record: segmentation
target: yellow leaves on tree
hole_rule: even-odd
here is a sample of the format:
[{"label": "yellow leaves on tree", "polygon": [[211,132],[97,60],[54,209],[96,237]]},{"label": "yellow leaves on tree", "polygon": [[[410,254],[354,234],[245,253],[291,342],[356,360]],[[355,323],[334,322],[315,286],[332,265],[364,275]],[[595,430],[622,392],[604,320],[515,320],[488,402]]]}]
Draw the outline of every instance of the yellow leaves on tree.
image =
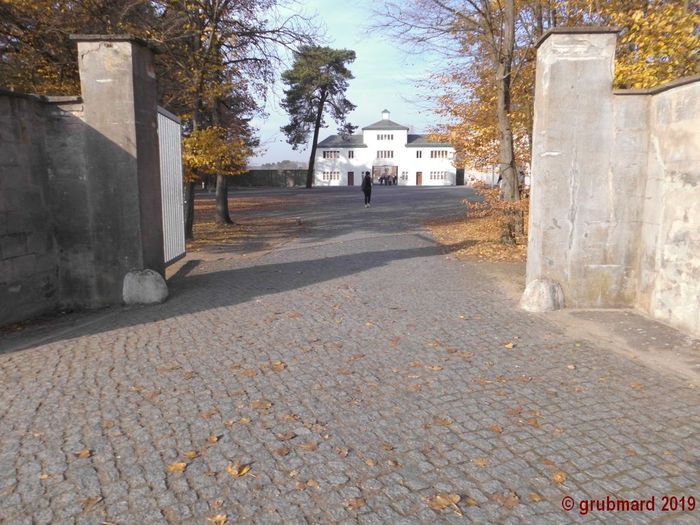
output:
[{"label": "yellow leaves on tree", "polygon": [[605,5],[601,10],[610,17],[610,25],[621,28],[616,57],[616,73],[615,82],[618,87],[633,88],[650,88],[683,77],[700,73],[700,12],[689,9],[683,2],[663,0],[624,2],[618,0]]},{"label": "yellow leaves on tree", "polygon": [[183,142],[184,146],[183,160],[185,168],[185,178],[189,181],[195,181],[202,175],[218,175],[233,176],[245,173],[247,160],[251,153],[249,148],[241,137],[231,136],[226,129],[216,126],[207,128],[193,131]]}]

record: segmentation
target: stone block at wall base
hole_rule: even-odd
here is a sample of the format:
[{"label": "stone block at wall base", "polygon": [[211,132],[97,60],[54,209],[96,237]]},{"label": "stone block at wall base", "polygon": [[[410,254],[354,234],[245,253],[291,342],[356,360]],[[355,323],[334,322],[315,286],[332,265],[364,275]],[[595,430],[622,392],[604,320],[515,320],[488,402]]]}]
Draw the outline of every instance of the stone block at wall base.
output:
[{"label": "stone block at wall base", "polygon": [[557,282],[547,279],[535,279],[528,284],[521,298],[520,307],[525,310],[531,312],[544,312],[558,310],[564,308],[564,295],[561,287]]},{"label": "stone block at wall base", "polygon": [[128,272],[124,278],[123,285],[123,302],[128,305],[141,304],[154,304],[164,302],[168,296],[168,289],[164,279],[159,273],[149,269]]}]

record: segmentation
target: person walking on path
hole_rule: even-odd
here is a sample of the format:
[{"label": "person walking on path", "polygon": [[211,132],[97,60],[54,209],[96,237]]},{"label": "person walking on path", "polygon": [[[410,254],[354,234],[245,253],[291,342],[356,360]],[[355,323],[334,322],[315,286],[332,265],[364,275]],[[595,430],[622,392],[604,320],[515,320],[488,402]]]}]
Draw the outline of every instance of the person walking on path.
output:
[{"label": "person walking on path", "polygon": [[365,197],[365,208],[371,207],[370,201],[371,203],[372,182],[369,170],[364,175],[361,187]]}]

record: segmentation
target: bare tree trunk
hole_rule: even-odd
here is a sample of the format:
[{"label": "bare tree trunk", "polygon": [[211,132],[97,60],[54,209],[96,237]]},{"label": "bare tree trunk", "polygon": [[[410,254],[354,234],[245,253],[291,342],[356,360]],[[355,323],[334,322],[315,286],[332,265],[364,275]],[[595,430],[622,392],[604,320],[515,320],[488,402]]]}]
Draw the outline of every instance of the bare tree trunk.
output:
[{"label": "bare tree trunk", "polygon": [[519,200],[518,178],[515,164],[512,129],[510,112],[511,100],[511,74],[514,46],[515,20],[515,11],[514,0],[505,0],[502,47],[497,66],[498,83],[497,98],[497,115],[500,134],[499,157],[499,173],[502,179],[502,186],[501,195],[504,200],[510,201]]},{"label": "bare tree trunk", "polygon": [[[228,179],[221,174],[217,174],[216,179],[216,222],[219,224],[232,224],[233,222],[230,217],[228,202]],[[221,123],[221,115],[220,111],[219,100],[215,100],[212,117],[214,126],[219,126]]]},{"label": "bare tree trunk", "polygon": [[219,224],[232,224],[233,222],[230,217],[228,203],[228,178],[220,174],[217,174],[216,185],[216,222]]},{"label": "bare tree trunk", "polygon": [[192,241],[193,237],[194,210],[195,188],[195,181],[189,181],[184,183],[184,212],[185,238]]},{"label": "bare tree trunk", "polygon": [[319,102],[315,124],[312,146],[308,167],[306,182],[306,188],[311,188],[313,184],[314,172],[315,158],[320,127],[322,119],[323,108],[326,100],[326,93],[323,93]]}]

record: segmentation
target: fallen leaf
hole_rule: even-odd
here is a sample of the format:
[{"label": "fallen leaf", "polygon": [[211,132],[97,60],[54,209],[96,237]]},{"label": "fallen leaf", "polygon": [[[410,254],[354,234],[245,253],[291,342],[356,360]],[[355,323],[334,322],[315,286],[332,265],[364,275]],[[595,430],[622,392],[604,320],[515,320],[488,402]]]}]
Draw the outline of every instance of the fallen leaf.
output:
[{"label": "fallen leaf", "polygon": [[345,501],[345,507],[352,510],[358,509],[364,507],[366,501],[362,498],[356,497]]},{"label": "fallen leaf", "polygon": [[518,406],[518,407],[510,409],[507,411],[507,415],[510,416],[516,416],[520,415],[523,411],[523,407],[522,406]]},{"label": "fallen leaf", "polygon": [[228,518],[226,514],[218,514],[216,515],[207,517],[207,521],[208,521],[215,524],[216,525],[226,525],[228,521]]},{"label": "fallen leaf", "polygon": [[228,420],[224,422],[224,426],[229,429],[232,428],[235,422],[232,420]]},{"label": "fallen leaf", "polygon": [[355,354],[349,358],[348,362],[352,362],[363,359],[365,356],[365,354],[359,353],[357,354]]},{"label": "fallen leaf", "polygon": [[515,345],[511,340],[503,345],[505,349],[513,349]]},{"label": "fallen leaf", "polygon": [[432,341],[427,345],[434,348],[442,346],[442,344],[439,339],[435,339]]},{"label": "fallen leaf", "polygon": [[222,507],[224,503],[224,500],[222,499],[218,499],[216,500],[211,503],[212,508],[217,509]]},{"label": "fallen leaf", "polygon": [[239,420],[240,423],[244,425],[247,425],[251,423],[251,418],[249,417],[241,417]]},{"label": "fallen leaf", "polygon": [[253,378],[257,376],[257,371],[254,369],[246,369],[242,371],[242,374],[244,377]]},{"label": "fallen leaf", "polygon": [[48,474],[42,473],[44,474],[39,475],[39,479],[43,481],[49,479],[50,476]]},{"label": "fallen leaf", "polygon": [[314,442],[308,442],[297,445],[299,446],[297,447],[307,451],[313,451],[317,450],[318,445]]},{"label": "fallen leaf", "polygon": [[536,493],[530,493],[528,497],[530,501],[534,502],[538,502],[542,501],[543,497]]},{"label": "fallen leaf", "polygon": [[390,345],[392,348],[396,348],[397,347],[399,343],[401,338],[398,335],[390,340]]},{"label": "fallen leaf", "polygon": [[497,424],[494,424],[489,427],[489,429],[493,432],[498,433],[502,433],[503,431],[503,427]]},{"label": "fallen leaf", "polygon": [[571,370],[575,370],[576,368],[576,366],[572,364],[568,364],[570,365],[567,365],[567,368]]},{"label": "fallen leaf", "polygon": [[543,459],[542,462],[543,464],[551,466],[555,465],[555,462],[549,459]]},{"label": "fallen leaf", "polygon": [[306,482],[306,486],[318,489],[320,489],[320,485],[319,484],[316,480],[312,479],[310,479]]},{"label": "fallen leaf", "polygon": [[95,505],[103,500],[103,496],[95,496],[91,497],[88,497],[81,500],[81,504],[82,504],[84,510],[88,510]]},{"label": "fallen leaf", "polygon": [[217,443],[220,438],[220,436],[215,435],[211,435],[207,438],[207,442],[211,444],[213,444]]},{"label": "fallen leaf", "polygon": [[255,400],[251,402],[251,406],[253,409],[262,410],[266,410],[272,407],[272,403],[268,400],[264,399],[258,399],[260,400]]},{"label": "fallen leaf", "polygon": [[373,467],[377,465],[377,461],[375,459],[371,458],[367,458],[365,461],[365,463],[369,466]]},{"label": "fallen leaf", "polygon": [[241,477],[248,473],[251,469],[250,465],[240,465],[240,463],[232,464],[229,463],[226,468],[226,472],[230,475],[234,477]]},{"label": "fallen leaf", "polygon": [[427,368],[433,371],[439,371],[443,370],[443,367],[438,365],[430,365],[432,366],[428,366]]},{"label": "fallen leaf", "polygon": [[478,506],[478,502],[475,498],[471,497],[467,497],[465,500],[466,505],[470,507]]},{"label": "fallen leaf", "polygon": [[643,384],[639,383],[632,383],[631,382],[630,387],[638,390],[642,390],[646,387]]},{"label": "fallen leaf", "polygon": [[77,458],[83,459],[90,458],[92,455],[92,450],[86,448],[74,454]]},{"label": "fallen leaf", "polygon": [[443,510],[449,507],[455,509],[461,516],[461,513],[457,504],[460,502],[461,498],[459,495],[450,493],[439,493],[430,498],[428,501],[429,506],[434,510]]},{"label": "fallen leaf", "polygon": [[272,369],[276,371],[282,371],[286,368],[287,364],[282,361],[278,360],[277,361],[273,361],[271,365]]},{"label": "fallen leaf", "polygon": [[114,427],[115,423],[114,421],[110,420],[104,420],[101,425],[103,429],[110,429],[110,428]]},{"label": "fallen leaf", "polygon": [[281,447],[276,450],[276,453],[281,456],[286,456],[289,454],[290,450],[289,448],[285,447]]},{"label": "fallen leaf", "polygon": [[200,453],[194,450],[189,450],[191,451],[186,451],[184,454],[187,459],[192,460],[198,457]]},{"label": "fallen leaf", "polygon": [[535,428],[539,428],[541,426],[537,418],[530,418],[525,422],[530,426],[531,426]]},{"label": "fallen leaf", "polygon": [[412,361],[414,362],[410,362],[409,365],[412,368],[421,368],[423,367],[423,363],[419,361]]},{"label": "fallen leaf", "polygon": [[294,439],[294,438],[298,435],[292,431],[288,431],[283,433],[277,434],[277,438],[282,441],[286,441]]},{"label": "fallen leaf", "polygon": [[483,468],[487,466],[488,466],[489,462],[487,458],[480,457],[482,458],[477,458],[473,460],[473,463],[479,467]]},{"label": "fallen leaf", "polygon": [[190,372],[186,372],[183,374],[183,378],[186,380],[189,380],[193,378],[194,376],[194,372],[188,371]]},{"label": "fallen leaf", "polygon": [[394,449],[395,447],[390,443],[384,443],[382,446],[384,450],[389,451],[395,450]]},{"label": "fallen leaf", "polygon": [[558,471],[553,474],[552,479],[555,483],[560,484],[564,483],[566,481],[567,477],[566,473],[565,473],[561,471]]},{"label": "fallen leaf", "polygon": [[183,462],[176,462],[168,466],[168,471],[174,473],[182,472],[186,469],[187,465],[187,463]]},{"label": "fallen leaf", "polygon": [[518,505],[520,500],[519,496],[514,492],[510,490],[506,490],[503,494],[496,494],[494,497],[495,500],[508,509],[512,509]]},{"label": "fallen leaf", "polygon": [[290,478],[295,478],[298,474],[298,470],[296,469],[290,470],[288,474]]},{"label": "fallen leaf", "polygon": [[433,423],[440,426],[449,426],[453,424],[453,420],[448,417],[443,417],[435,416],[433,419]]},{"label": "fallen leaf", "polygon": [[348,456],[349,452],[349,449],[344,447],[337,447],[336,450],[337,454],[342,457],[344,458]]},{"label": "fallen leaf", "polygon": [[199,413],[202,418],[208,419],[212,417],[217,414],[218,414],[218,411],[216,409],[213,409]]}]

